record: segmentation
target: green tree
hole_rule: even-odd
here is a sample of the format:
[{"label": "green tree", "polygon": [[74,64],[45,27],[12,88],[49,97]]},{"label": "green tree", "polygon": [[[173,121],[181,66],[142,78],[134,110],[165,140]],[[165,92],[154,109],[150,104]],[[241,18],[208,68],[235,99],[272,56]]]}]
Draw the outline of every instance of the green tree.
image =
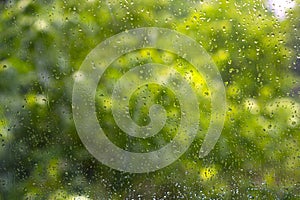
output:
[{"label": "green tree", "polygon": [[[93,199],[155,198],[160,199],[192,198],[197,199],[205,198],[236,199],[254,198],[261,199],[297,199],[300,195],[300,169],[299,148],[300,108],[299,95],[292,90],[299,87],[299,76],[293,70],[299,51],[299,12],[295,11],[282,21],[275,18],[262,1],[231,1],[223,0],[211,2],[207,1],[161,1],[155,2],[151,0],[135,1],[48,1],[21,0],[23,1],[0,1],[0,136],[1,140],[0,155],[0,199],[70,199],[80,196]],[[209,87],[197,94],[203,102],[200,107],[202,117],[200,123],[203,129],[191,147],[178,161],[159,171],[143,174],[133,174],[116,171],[102,164],[90,155],[78,137],[72,117],[72,89],[76,73],[87,54],[100,42],[120,32],[135,28],[150,26],[170,28],[189,36],[201,44],[213,58],[223,78],[227,96],[227,112],[225,124],[222,134],[214,150],[204,159],[198,159],[198,151],[207,128],[210,114]],[[139,124],[148,123],[147,111],[152,101],[161,103],[170,112],[174,113],[173,122],[165,127],[161,136],[144,141],[130,138],[116,130],[109,105],[109,96],[100,97],[97,102],[99,119],[104,119],[102,124],[109,133],[110,139],[123,148],[131,150],[149,151],[159,147],[170,141],[174,135],[169,135],[169,130],[177,126],[179,110],[177,98],[169,91],[156,85],[152,85],[147,88],[141,88],[135,92],[131,100],[131,113]],[[178,66],[182,65],[186,69],[193,68],[186,61],[170,53],[151,49],[147,49],[123,56],[112,64],[99,86],[98,93],[109,94],[110,86],[127,70],[136,65],[154,62],[173,66],[183,73]],[[198,75],[191,75],[196,83],[204,79]],[[145,101],[140,94],[148,94],[150,101]]]}]

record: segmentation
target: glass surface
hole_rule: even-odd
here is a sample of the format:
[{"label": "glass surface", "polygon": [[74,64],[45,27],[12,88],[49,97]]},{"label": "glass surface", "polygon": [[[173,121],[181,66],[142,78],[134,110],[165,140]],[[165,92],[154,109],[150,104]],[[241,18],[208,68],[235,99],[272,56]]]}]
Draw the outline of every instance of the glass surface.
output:
[{"label": "glass surface", "polygon": [[213,1],[145,0],[68,1],[2,0],[0,4],[0,199],[73,199],[77,200],[98,199],[300,199],[300,0],[279,0],[260,1],[218,0]]}]

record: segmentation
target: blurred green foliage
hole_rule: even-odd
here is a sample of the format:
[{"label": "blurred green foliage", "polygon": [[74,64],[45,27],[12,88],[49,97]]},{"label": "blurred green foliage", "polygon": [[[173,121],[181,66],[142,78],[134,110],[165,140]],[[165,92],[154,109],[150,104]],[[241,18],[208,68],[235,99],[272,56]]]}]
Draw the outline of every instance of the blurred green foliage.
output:
[{"label": "blurred green foliage", "polygon": [[[299,97],[300,85],[299,81],[300,37],[300,7],[297,1],[295,7],[287,12],[284,20],[277,19],[267,7],[265,3],[260,1],[183,1],[175,0],[97,1],[93,0],[81,1],[42,1],[22,0],[22,1],[0,1],[0,199],[80,199],[139,199],[210,199],[300,199],[300,102]],[[71,100],[74,77],[86,55],[100,42],[120,32],[134,28],[149,26],[162,27],[176,30],[191,37],[201,44],[213,58],[222,76],[226,89],[228,109],[224,129],[215,149],[204,159],[198,159],[198,151],[205,133],[199,135],[191,147],[178,161],[167,167],[158,171],[145,174],[131,174],[117,171],[103,165],[89,154],[81,142],[76,132],[71,111]],[[134,102],[143,102],[140,93],[148,94],[151,100],[161,102],[174,117],[160,135],[147,141],[131,139],[115,130],[107,96],[98,98],[98,117],[104,121],[103,127],[109,132],[109,138],[124,149],[146,151],[161,147],[174,137],[167,132],[178,123],[178,108],[175,97],[168,91],[162,95],[163,88],[153,85],[148,88],[139,88],[132,97],[131,111],[137,122],[141,124],[147,121],[147,108],[151,102],[140,105]],[[142,50],[118,59],[106,73],[103,85],[99,84],[99,92],[106,92],[104,86],[111,87],[111,83],[122,75],[121,67],[153,62],[177,66],[185,62],[171,54],[148,49],[148,53]],[[209,112],[208,91],[204,90],[197,95],[204,100],[200,106],[202,119],[201,124],[204,130],[208,127]]]}]

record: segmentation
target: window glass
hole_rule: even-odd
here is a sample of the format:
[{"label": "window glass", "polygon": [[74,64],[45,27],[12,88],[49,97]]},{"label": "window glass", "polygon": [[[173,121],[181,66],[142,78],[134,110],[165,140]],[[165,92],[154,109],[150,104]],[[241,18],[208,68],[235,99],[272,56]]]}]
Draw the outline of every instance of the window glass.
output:
[{"label": "window glass", "polygon": [[253,0],[247,1],[231,0],[197,1],[159,0],[93,0],[77,1],[1,0],[0,5],[0,199],[74,199],[78,200],[97,199],[300,199],[300,10],[300,0]]}]

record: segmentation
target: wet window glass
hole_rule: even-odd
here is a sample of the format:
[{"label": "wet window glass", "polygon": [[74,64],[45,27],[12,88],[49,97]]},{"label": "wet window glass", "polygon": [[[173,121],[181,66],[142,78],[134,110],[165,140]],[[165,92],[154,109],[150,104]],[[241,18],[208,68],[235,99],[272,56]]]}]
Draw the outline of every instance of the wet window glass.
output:
[{"label": "wet window glass", "polygon": [[73,200],[120,199],[300,199],[300,0],[252,0],[248,1],[230,0],[198,1],[160,0],[93,0],[77,1],[1,0],[0,5],[0,199],[68,199]]}]

